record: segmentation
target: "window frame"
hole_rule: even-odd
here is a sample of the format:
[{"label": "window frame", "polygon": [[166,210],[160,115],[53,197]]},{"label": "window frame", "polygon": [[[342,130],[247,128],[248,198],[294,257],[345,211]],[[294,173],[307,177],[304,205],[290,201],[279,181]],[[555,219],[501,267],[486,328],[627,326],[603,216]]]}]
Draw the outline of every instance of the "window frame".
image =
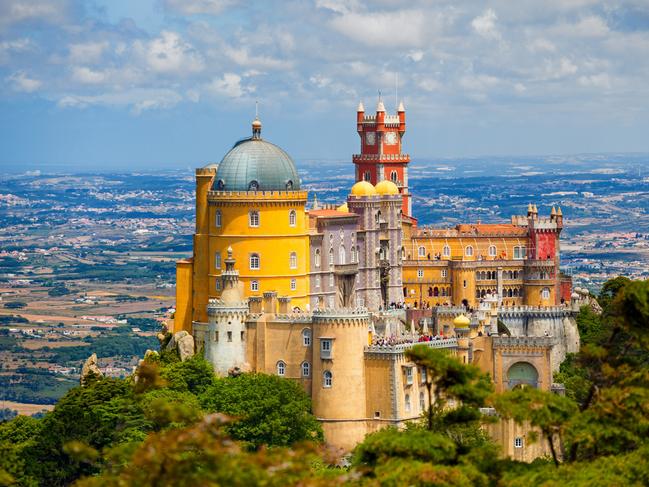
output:
[{"label": "window frame", "polygon": [[222,259],[220,250],[215,253],[215,268],[217,269],[221,269],[222,263]]},{"label": "window frame", "polygon": [[426,257],[426,247],[424,246],[419,246],[418,249],[418,257]]},{"label": "window frame", "polygon": [[217,228],[221,228],[222,226],[222,213],[220,209],[217,209],[215,213],[215,227]]},{"label": "window frame", "polygon": [[297,225],[297,214],[296,210],[292,209],[289,212],[289,227],[296,227]]},{"label": "window frame", "polygon": [[311,375],[311,366],[309,362],[308,361],[304,361],[301,365],[301,376],[304,378],[309,378]]},{"label": "window frame", "polygon": [[[260,254],[255,252],[249,255],[249,270],[260,270],[261,266],[260,261]],[[256,262],[256,266],[253,266],[253,262]]]},{"label": "window frame", "polygon": [[292,291],[296,291],[297,289],[297,280],[294,278],[293,277],[290,281],[290,290]]},{"label": "window frame", "polygon": [[330,370],[327,370],[323,371],[323,388],[332,388],[333,384],[333,375],[331,371]]},{"label": "window frame", "polygon": [[258,292],[259,290],[259,281],[257,280],[251,280],[250,283],[250,288],[251,292]]},{"label": "window frame", "polygon": [[451,255],[451,249],[449,245],[445,244],[442,250],[442,255],[445,257],[450,257]]},{"label": "window frame", "polygon": [[276,364],[276,371],[278,376],[283,377],[286,375],[286,364],[283,360],[279,360]]},{"label": "window frame", "polygon": [[304,347],[311,347],[312,343],[312,333],[310,329],[305,327],[302,331],[302,343]]},{"label": "window frame", "polygon": [[292,250],[289,254],[289,268],[292,269],[297,269],[298,265],[297,252],[293,251]]},{"label": "window frame", "polygon": [[260,215],[259,210],[250,210],[248,214],[249,218],[249,227],[252,228],[259,228],[260,226]]}]

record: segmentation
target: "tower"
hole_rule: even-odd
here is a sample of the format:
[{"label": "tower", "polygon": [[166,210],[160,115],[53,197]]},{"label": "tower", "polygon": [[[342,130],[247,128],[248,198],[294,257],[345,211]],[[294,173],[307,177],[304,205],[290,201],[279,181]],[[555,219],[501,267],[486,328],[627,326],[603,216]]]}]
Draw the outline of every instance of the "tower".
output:
[{"label": "tower", "polygon": [[247,369],[246,358],[246,317],[249,311],[248,304],[243,298],[243,290],[238,278],[240,274],[235,269],[232,247],[228,247],[225,262],[226,267],[221,276],[222,290],[220,299],[210,299],[207,309],[208,319],[207,330],[203,324],[194,324],[195,332],[203,332],[203,341],[205,348],[205,357],[214,367],[215,372],[224,377],[232,368]]},{"label": "tower", "polygon": [[353,162],[355,166],[356,181],[367,181],[375,185],[384,180],[390,180],[396,184],[402,197],[402,209],[404,215],[412,216],[411,197],[408,188],[408,177],[407,166],[410,161],[409,154],[402,154],[402,138],[406,129],[404,104],[400,103],[395,116],[386,114],[385,107],[380,96],[375,115],[365,115],[365,110],[362,102],[358,105],[357,116],[357,131],[361,140],[361,153],[353,155]]}]

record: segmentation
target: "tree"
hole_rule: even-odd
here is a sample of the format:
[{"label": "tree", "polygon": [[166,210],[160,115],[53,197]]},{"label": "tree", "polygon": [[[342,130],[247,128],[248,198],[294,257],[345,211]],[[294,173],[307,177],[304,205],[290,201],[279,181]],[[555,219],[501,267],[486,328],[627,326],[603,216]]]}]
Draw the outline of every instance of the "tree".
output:
[{"label": "tree", "polygon": [[219,378],[200,395],[201,404],[206,411],[224,413],[237,419],[227,426],[227,430],[235,439],[246,442],[252,448],[258,448],[262,445],[275,446],[286,446],[307,440],[319,442],[323,440],[323,433],[319,423],[311,413],[311,400],[298,383],[272,375],[249,373],[235,377]]},{"label": "tree", "polygon": [[10,421],[0,424],[0,485],[14,485],[14,483],[21,485],[38,485],[38,481],[27,473],[25,457],[25,450],[32,448],[37,442],[42,430],[42,422],[36,419],[25,416],[19,416]]},{"label": "tree", "polygon": [[606,308],[613,300],[623,288],[631,282],[630,279],[624,276],[619,276],[609,280],[604,283],[598,297],[598,301],[602,308]]},{"label": "tree", "polygon": [[576,403],[571,399],[552,393],[528,387],[524,387],[509,391],[495,397],[494,402],[496,408],[503,417],[510,418],[521,424],[528,422],[531,426],[539,428],[548,442],[555,465],[559,466],[559,458],[558,451],[563,442],[563,437],[568,423],[575,415],[578,409]]}]

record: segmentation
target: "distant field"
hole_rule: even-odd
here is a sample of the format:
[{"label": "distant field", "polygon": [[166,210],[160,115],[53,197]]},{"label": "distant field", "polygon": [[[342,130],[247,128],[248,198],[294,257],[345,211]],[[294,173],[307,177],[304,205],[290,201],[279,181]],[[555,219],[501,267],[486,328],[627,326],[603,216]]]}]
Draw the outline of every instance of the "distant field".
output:
[{"label": "distant field", "polygon": [[48,404],[36,404],[24,403],[9,401],[0,401],[0,408],[6,408],[17,411],[21,415],[25,415],[30,416],[36,413],[40,412],[44,410],[50,411],[54,409],[54,405]]},{"label": "distant field", "polygon": [[88,346],[89,343],[81,341],[59,341],[37,340],[23,340],[21,344],[23,348],[31,350],[37,350],[47,346],[52,349],[57,348],[71,347],[78,346]]}]

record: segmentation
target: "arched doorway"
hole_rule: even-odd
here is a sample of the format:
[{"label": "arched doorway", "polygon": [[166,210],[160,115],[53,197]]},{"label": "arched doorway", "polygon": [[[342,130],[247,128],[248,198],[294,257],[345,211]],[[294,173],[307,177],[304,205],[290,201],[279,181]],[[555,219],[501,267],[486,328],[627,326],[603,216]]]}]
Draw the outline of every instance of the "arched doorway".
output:
[{"label": "arched doorway", "polygon": [[538,386],[538,372],[534,366],[527,362],[517,362],[510,367],[507,373],[508,383],[508,388],[511,389],[521,386],[527,386],[537,388]]}]

